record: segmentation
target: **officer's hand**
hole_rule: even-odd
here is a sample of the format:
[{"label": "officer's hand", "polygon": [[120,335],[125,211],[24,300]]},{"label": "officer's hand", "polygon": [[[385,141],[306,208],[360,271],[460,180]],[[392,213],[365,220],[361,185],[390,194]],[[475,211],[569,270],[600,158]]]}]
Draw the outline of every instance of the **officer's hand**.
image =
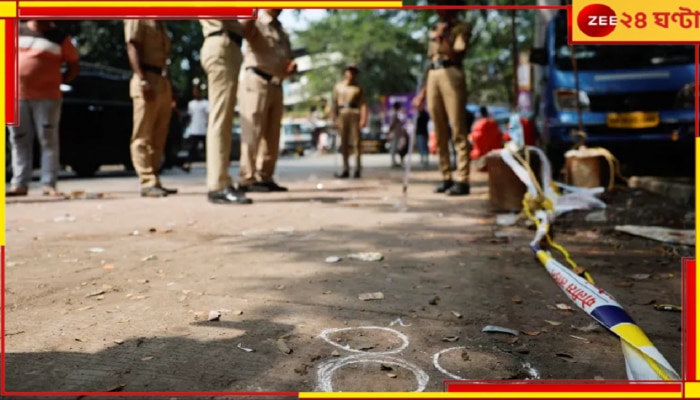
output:
[{"label": "officer's hand", "polygon": [[417,95],[419,96],[415,96],[412,102],[414,107],[418,108],[423,103],[424,99],[422,95]]},{"label": "officer's hand", "polygon": [[144,100],[148,102],[153,100],[155,96],[154,97],[154,92],[152,87],[149,82],[144,82],[141,86],[142,95],[144,99]]},{"label": "officer's hand", "polygon": [[290,60],[287,66],[286,71],[287,75],[290,76],[297,72],[297,65],[295,61],[294,60]]}]

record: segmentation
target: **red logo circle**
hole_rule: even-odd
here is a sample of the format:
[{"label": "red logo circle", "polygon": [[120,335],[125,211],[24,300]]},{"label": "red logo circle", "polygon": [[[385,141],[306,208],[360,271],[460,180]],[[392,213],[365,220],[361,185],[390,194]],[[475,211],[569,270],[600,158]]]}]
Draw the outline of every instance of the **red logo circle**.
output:
[{"label": "red logo circle", "polygon": [[577,17],[577,24],[580,30],[586,35],[590,37],[602,37],[607,36],[614,31],[618,22],[615,11],[606,5],[600,4],[592,4],[583,8],[579,13]]}]

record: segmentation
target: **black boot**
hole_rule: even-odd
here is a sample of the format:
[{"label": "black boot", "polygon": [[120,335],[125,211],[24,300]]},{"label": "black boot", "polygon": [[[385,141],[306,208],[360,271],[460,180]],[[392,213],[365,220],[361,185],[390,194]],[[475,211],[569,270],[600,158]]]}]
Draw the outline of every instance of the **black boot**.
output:
[{"label": "black boot", "polygon": [[208,199],[211,203],[218,204],[252,204],[253,201],[250,199],[245,197],[244,193],[237,191],[232,187],[227,188],[222,190],[214,191],[210,191],[208,194]]},{"label": "black boot", "polygon": [[354,175],[354,179],[357,179],[361,178],[361,172],[359,169],[355,171]]},{"label": "black boot", "polygon": [[452,180],[446,180],[437,185],[435,189],[435,193],[444,193],[448,191],[449,189],[453,187],[454,183]]},{"label": "black boot", "polygon": [[450,189],[445,192],[449,196],[462,196],[469,195],[470,193],[470,187],[469,183],[457,182]]},{"label": "black boot", "polygon": [[349,172],[346,170],[339,174],[340,173],[336,173],[334,174],[335,178],[342,179],[348,179],[349,177]]}]

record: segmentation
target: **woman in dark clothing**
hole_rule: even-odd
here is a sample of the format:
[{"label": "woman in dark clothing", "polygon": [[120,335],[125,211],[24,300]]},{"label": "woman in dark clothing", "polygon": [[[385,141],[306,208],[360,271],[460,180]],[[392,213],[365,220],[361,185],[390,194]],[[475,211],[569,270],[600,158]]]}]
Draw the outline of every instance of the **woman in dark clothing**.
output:
[{"label": "woman in dark clothing", "polygon": [[428,125],[430,118],[430,116],[422,103],[418,109],[417,121],[415,135],[418,148],[422,165],[427,169],[429,162],[428,135]]}]

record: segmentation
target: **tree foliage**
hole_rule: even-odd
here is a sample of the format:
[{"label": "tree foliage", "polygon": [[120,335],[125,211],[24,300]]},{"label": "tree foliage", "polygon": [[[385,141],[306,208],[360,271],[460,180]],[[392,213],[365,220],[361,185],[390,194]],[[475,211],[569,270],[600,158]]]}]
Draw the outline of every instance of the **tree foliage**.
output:
[{"label": "tree foliage", "polygon": [[[360,81],[371,99],[385,94],[414,92],[426,53],[428,29],[437,21],[436,12],[428,9],[392,10],[328,10],[326,18],[310,23],[307,30],[292,33],[295,46],[304,47],[312,54],[338,52],[344,55],[345,61],[357,63],[361,71]],[[483,93],[491,93],[497,103],[509,101],[512,90],[513,69],[512,64],[510,11],[465,10],[463,16],[474,24],[474,34],[465,65],[472,101],[478,101]],[[75,38],[84,61],[120,68],[129,69],[122,21],[113,20],[63,21],[55,22]],[[166,22],[173,39],[171,74],[177,93],[187,96],[190,92],[193,78],[204,78],[198,56],[203,39],[200,24],[195,19]],[[307,74],[309,96],[327,95],[335,82],[342,78],[343,64],[315,70]],[[534,11],[517,10],[517,24],[519,48],[527,48],[532,40]],[[514,0],[491,0],[490,5],[510,5]],[[533,0],[516,0],[517,5],[531,5]],[[482,0],[470,0],[469,5],[477,5]],[[295,9],[298,18],[303,18],[303,13]],[[424,1],[408,0],[420,5]]]}]

